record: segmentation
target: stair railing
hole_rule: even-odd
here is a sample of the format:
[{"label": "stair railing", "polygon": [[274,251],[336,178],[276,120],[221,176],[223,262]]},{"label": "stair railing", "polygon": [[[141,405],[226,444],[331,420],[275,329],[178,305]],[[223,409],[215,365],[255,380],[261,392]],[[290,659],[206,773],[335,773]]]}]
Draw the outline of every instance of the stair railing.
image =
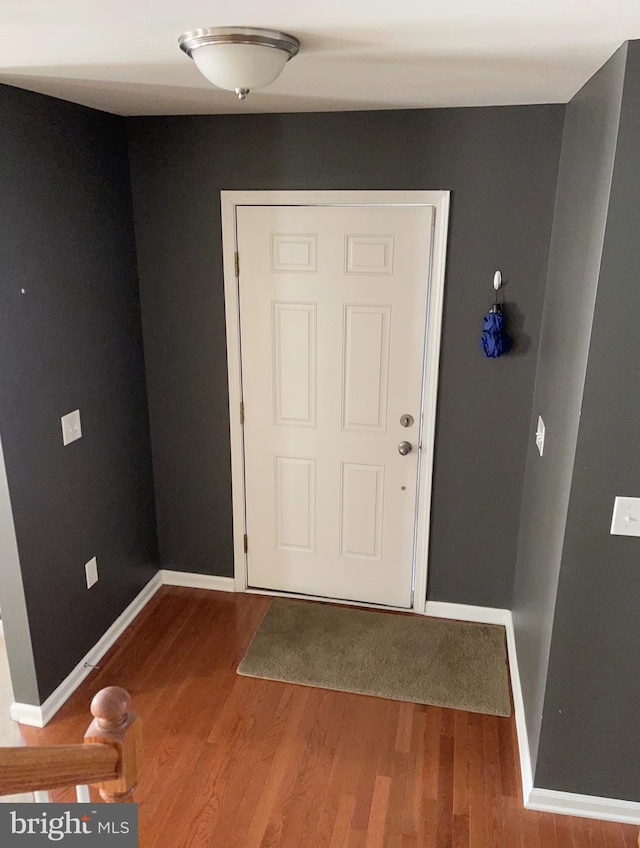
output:
[{"label": "stair railing", "polygon": [[138,766],[141,756],[142,734],[141,721],[131,710],[131,700],[127,691],[119,687],[107,687],[96,694],[91,703],[92,722],[86,732],[83,744],[26,747],[0,748],[0,795],[39,792],[58,787],[77,786],[77,800],[89,800],[87,785],[96,786],[103,801],[110,803],[132,802],[138,779]]}]

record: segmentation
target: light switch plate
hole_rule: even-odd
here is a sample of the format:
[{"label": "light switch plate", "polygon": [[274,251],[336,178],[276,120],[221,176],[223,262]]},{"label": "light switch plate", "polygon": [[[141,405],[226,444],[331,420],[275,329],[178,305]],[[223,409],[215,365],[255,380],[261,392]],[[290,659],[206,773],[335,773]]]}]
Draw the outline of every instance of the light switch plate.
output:
[{"label": "light switch plate", "polygon": [[86,575],[87,587],[89,589],[98,581],[97,560],[95,556],[90,561],[85,564],[85,571]]},{"label": "light switch plate", "polygon": [[540,415],[538,418],[538,424],[535,436],[536,445],[538,449],[540,456],[543,455],[545,435],[546,430],[545,425],[543,420]]},{"label": "light switch plate", "polygon": [[640,536],[640,498],[622,497],[616,497],[615,500],[610,533],[613,535]]},{"label": "light switch plate", "polygon": [[76,440],[81,438],[82,434],[81,427],[81,423],[79,410],[76,410],[67,414],[61,418],[63,441],[63,445],[67,445]]}]

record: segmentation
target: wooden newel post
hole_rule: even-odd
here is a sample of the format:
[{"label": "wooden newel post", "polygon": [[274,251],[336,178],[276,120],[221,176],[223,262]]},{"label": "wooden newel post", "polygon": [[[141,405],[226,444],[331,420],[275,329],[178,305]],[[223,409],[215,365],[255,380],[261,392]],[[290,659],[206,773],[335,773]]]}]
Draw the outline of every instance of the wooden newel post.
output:
[{"label": "wooden newel post", "polygon": [[134,792],[138,782],[138,763],[141,758],[142,732],[141,721],[130,709],[132,701],[127,691],[120,687],[112,686],[104,689],[97,693],[91,702],[91,712],[94,718],[84,737],[84,743],[99,743],[111,745],[118,753],[118,779],[96,784],[101,797],[105,802],[114,803],[132,802]]}]

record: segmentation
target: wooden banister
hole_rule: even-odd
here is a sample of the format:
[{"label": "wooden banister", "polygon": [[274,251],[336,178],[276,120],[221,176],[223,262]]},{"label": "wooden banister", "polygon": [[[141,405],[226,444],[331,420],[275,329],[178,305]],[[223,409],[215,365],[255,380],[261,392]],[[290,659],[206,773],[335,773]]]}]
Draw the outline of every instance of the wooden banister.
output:
[{"label": "wooden banister", "polygon": [[24,747],[0,748],[0,795],[13,794],[43,790],[55,787],[71,786],[93,783],[104,780],[115,779],[118,774],[118,753],[112,746],[102,744],[82,745],[84,744],[40,747]]},{"label": "wooden banister", "polygon": [[91,712],[94,717],[85,735],[85,744],[36,747],[0,748],[0,795],[15,794],[81,784],[95,784],[105,802],[131,802],[137,785],[138,761],[141,751],[141,723],[135,714],[130,711],[131,703],[129,694],[121,687],[109,687],[96,694],[91,705]]}]

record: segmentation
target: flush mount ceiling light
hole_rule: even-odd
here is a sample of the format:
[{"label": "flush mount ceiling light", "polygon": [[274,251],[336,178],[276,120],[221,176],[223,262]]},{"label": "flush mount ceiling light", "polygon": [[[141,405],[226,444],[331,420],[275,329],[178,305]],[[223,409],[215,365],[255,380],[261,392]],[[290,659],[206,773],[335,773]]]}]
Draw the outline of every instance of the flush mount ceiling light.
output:
[{"label": "flush mount ceiling light", "polygon": [[300,45],[298,39],[286,33],[267,29],[242,27],[199,28],[185,33],[179,37],[179,47],[191,57],[204,77],[218,87],[235,92],[240,100],[244,99],[251,89],[263,88],[273,82],[282,71],[287,61],[298,53]]}]

